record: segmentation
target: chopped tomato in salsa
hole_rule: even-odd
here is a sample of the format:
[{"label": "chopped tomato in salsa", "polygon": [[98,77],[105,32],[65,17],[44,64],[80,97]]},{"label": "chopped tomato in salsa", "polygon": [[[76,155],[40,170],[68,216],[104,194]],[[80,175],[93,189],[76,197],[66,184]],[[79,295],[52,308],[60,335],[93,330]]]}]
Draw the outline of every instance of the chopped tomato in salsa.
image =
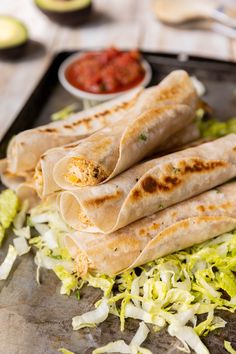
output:
[{"label": "chopped tomato in salsa", "polygon": [[84,91],[95,93],[114,93],[126,90],[134,87],[142,81],[145,73],[141,63],[141,58],[138,51],[131,51],[127,52],[121,51],[115,48],[109,48],[109,49],[97,52],[89,52],[83,55],[72,63],[69,66],[66,71],[66,78],[72,85]]}]

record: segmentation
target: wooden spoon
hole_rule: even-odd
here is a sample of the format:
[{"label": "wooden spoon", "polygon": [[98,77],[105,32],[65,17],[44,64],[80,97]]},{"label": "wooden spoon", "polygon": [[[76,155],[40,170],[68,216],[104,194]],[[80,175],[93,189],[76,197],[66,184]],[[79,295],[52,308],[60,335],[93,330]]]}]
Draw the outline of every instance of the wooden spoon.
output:
[{"label": "wooden spoon", "polygon": [[232,27],[236,29],[236,18],[229,16],[224,6],[219,6],[216,1],[198,0],[154,0],[154,6],[155,12],[159,20],[167,23],[176,25],[195,20],[200,19],[210,20],[214,20],[227,26]]}]

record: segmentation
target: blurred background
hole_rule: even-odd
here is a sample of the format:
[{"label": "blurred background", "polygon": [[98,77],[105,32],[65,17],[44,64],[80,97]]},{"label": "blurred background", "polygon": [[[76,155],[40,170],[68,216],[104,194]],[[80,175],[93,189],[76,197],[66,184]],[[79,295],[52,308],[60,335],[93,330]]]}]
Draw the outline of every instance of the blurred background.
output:
[{"label": "blurred background", "polygon": [[[224,0],[220,1],[208,0],[92,0],[0,0],[0,14],[14,16],[25,24],[28,31],[28,42],[27,47],[23,54],[10,58],[6,57],[0,58],[0,130],[6,130],[43,74],[54,54],[62,50],[89,49],[100,47],[116,46],[120,48],[138,48],[142,50],[193,54],[208,57],[236,61],[236,0]],[[45,10],[45,4],[48,1],[63,3],[75,3],[74,11],[84,7],[88,9],[81,15],[81,10],[78,22],[74,17],[62,19],[63,15],[58,18]],[[57,8],[50,12],[57,12]]]}]

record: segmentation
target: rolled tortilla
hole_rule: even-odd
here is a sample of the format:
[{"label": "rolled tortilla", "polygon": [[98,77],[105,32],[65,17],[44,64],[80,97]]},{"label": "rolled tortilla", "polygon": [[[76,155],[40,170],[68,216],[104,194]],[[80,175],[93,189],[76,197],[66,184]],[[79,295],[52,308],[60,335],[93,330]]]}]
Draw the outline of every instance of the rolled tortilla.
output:
[{"label": "rolled tortilla", "polygon": [[73,148],[68,152],[67,156],[63,158],[55,165],[53,174],[56,182],[62,189],[72,189],[83,186],[90,185],[95,185],[112,178],[133,165],[144,157],[149,155],[179,131],[191,123],[195,117],[195,110],[198,100],[197,95],[188,74],[184,71],[174,71],[169,75],[157,86],[145,90],[135,106],[119,121],[97,132],[84,140],[77,148]]},{"label": "rolled tortilla", "polygon": [[[36,167],[34,177],[35,181],[35,185],[38,195],[43,198],[51,194],[59,191],[60,187],[56,183],[53,177],[53,169],[55,164],[61,159],[67,155],[68,149],[78,146],[80,142],[72,144],[56,148],[51,149],[44,153],[41,157]],[[195,122],[194,122],[179,132],[171,139],[160,147],[161,153],[163,154],[167,151],[179,148],[179,149],[186,144],[191,142],[192,143],[200,137],[200,133],[198,128]]]},{"label": "rolled tortilla", "polygon": [[73,228],[80,231],[109,233],[119,229],[129,224],[134,221],[166,208],[174,204],[210,189],[218,185],[223,183],[236,176],[236,134],[231,134],[222,138],[191,148],[177,152],[141,163],[128,170],[111,180],[101,185],[81,188],[74,191],[65,191],[61,193],[58,199],[59,209],[64,220]]},{"label": "rolled tortilla", "polygon": [[15,136],[11,141],[8,147],[7,154],[8,171],[14,174],[21,174],[34,169],[41,155],[47,150],[51,148],[67,144],[83,138],[91,134],[109,124],[118,121],[136,102],[141,94],[142,90],[136,89],[127,94],[121,96],[115,99],[92,108],[72,115],[65,120],[51,123],[47,125],[24,131]]},{"label": "rolled tortilla", "polygon": [[[59,160],[65,156],[67,151],[67,145],[62,147],[54,148],[49,150],[41,156],[40,160],[36,166],[34,175],[35,187],[40,198],[43,198],[47,196],[60,190],[60,187],[56,183],[53,177],[53,170],[54,166]],[[75,144],[69,144],[68,146],[69,148]],[[78,142],[76,145],[80,144]]]},{"label": "rolled tortilla", "polygon": [[78,272],[83,276],[88,272],[97,272],[103,274],[113,275],[122,271],[128,268],[132,268],[146,263],[155,259],[202,242],[226,232],[230,231],[236,228],[236,182],[231,182],[193,198],[183,202],[131,224],[120,230],[108,235],[77,232],[67,236],[66,241],[67,246],[73,258],[75,259]]},{"label": "rolled tortilla", "polygon": [[29,206],[30,208],[36,206],[40,201],[40,200],[37,194],[34,182],[33,173],[28,173],[24,175],[15,175],[7,171],[4,165],[4,170],[3,168],[1,175],[0,173],[1,179],[1,181],[6,187],[11,189],[15,191],[20,201],[28,200]]}]

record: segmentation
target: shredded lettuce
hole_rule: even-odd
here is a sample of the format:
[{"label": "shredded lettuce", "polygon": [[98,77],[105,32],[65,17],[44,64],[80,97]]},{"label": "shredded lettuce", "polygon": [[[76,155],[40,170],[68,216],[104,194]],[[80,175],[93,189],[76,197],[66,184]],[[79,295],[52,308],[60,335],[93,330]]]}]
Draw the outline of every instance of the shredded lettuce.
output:
[{"label": "shredded lettuce", "polygon": [[61,348],[57,350],[63,354],[75,354],[75,353],[68,350],[64,348]]},{"label": "shredded lettuce", "polygon": [[25,226],[27,227],[23,227],[18,229],[13,229],[14,234],[19,237],[22,237],[26,239],[30,239],[31,237],[30,227],[29,226]]},{"label": "shredded lettuce", "polygon": [[93,286],[92,287],[101,289],[104,293],[105,298],[106,297],[110,295],[112,289],[114,284],[114,280],[111,278],[105,275],[102,276],[98,278],[93,276],[89,274],[86,278],[86,282],[87,281],[89,286]]},{"label": "shredded lettuce", "polygon": [[34,237],[29,240],[29,244],[32,245],[33,245],[40,250],[43,248],[44,248],[43,241],[42,242],[42,237],[40,236],[36,236]]},{"label": "shredded lettuce", "polygon": [[11,189],[7,189],[0,193],[0,248],[1,246],[5,236],[5,232],[7,228],[9,228],[13,221],[16,215],[19,208],[19,201],[14,191],[10,190]]},{"label": "shredded lettuce", "polygon": [[117,341],[111,342],[104,346],[99,348],[95,349],[92,354],[99,354],[108,353],[112,353],[117,352],[115,353],[130,354],[130,352],[131,354],[129,345],[127,345],[123,340],[119,340]]},{"label": "shredded lettuce", "polygon": [[207,138],[207,137],[218,138],[226,135],[232,133],[236,133],[236,118],[232,118],[224,122],[218,121],[215,119],[204,120],[200,119],[198,124],[200,131],[202,137]]},{"label": "shredded lettuce", "polygon": [[28,220],[28,225],[36,230],[40,235],[35,236],[29,240],[29,244],[38,248],[35,258],[35,262],[37,266],[37,273],[36,278],[38,283],[40,283],[40,268],[44,268],[53,270],[61,281],[62,281],[61,294],[66,294],[68,295],[78,287],[79,281],[72,273],[74,270],[74,264],[70,255],[64,244],[64,237],[71,229],[63,222],[58,213],[54,199],[49,199],[41,203],[30,211],[30,216]]},{"label": "shredded lettuce", "polygon": [[120,340],[113,342],[111,342],[104,346],[99,348],[95,349],[92,354],[112,353],[116,352],[117,353],[138,354],[152,354],[152,352],[146,348],[142,348],[141,345],[146,339],[149,333],[149,329],[148,328],[145,324],[144,322],[141,322],[137,331],[130,344],[126,344],[124,340]]},{"label": "shredded lettuce", "polygon": [[42,236],[42,240],[49,249],[54,250],[56,248],[58,248],[58,244],[56,234],[52,231],[54,230],[50,229],[46,231]]},{"label": "shredded lettuce", "polygon": [[1,224],[0,225],[0,248],[1,246],[5,236],[5,230]]},{"label": "shredded lettuce", "polygon": [[18,255],[21,256],[29,252],[30,251],[30,247],[27,242],[25,238],[23,237],[18,237],[14,239],[13,238],[13,243],[15,248]]},{"label": "shredded lettuce", "polygon": [[7,279],[15,261],[17,256],[17,252],[15,248],[11,245],[10,244],[7,255],[4,260],[3,262],[0,266],[0,280],[4,280]]},{"label": "shredded lettuce", "polygon": [[26,215],[29,208],[29,204],[28,200],[26,200],[21,204],[20,209],[20,210],[14,219],[13,224],[15,229],[17,230],[23,228],[26,219]]},{"label": "shredded lettuce", "polygon": [[[188,249],[156,260],[134,270],[127,271],[115,277],[111,278],[104,275],[89,275],[84,279],[91,286],[98,287],[102,290],[109,305],[109,312],[120,317],[121,330],[124,330],[126,318],[134,318],[153,325],[155,330],[159,330],[167,325],[169,334],[176,336],[182,342],[183,350],[190,351],[189,347],[193,349],[198,353],[209,353],[199,336],[205,335],[217,328],[223,328],[226,323],[222,318],[214,315],[215,309],[222,309],[234,312],[236,308],[235,278],[236,264],[236,232],[231,232],[220,236],[214,239]],[[95,353],[103,353],[107,349],[112,350],[115,344],[111,343]],[[207,316],[201,321],[197,320],[199,313]],[[119,341],[122,350],[126,350],[126,346]]]},{"label": "shredded lettuce", "polygon": [[[145,323],[151,324],[156,332],[166,327],[170,335],[177,337],[180,341],[181,350],[188,351],[192,348],[196,353],[207,354],[208,350],[202,342],[199,336],[204,336],[217,328],[222,328],[227,324],[223,319],[215,315],[215,309],[222,309],[234,312],[236,308],[236,231],[224,234],[204,243],[148,263],[138,268],[126,271],[119,275],[112,277],[101,274],[89,274],[81,280],[75,272],[75,264],[65,247],[64,236],[71,230],[60,218],[59,213],[49,204],[40,205],[32,210],[30,214],[30,226],[37,230],[39,234],[29,240],[29,245],[35,245],[38,249],[35,259],[37,266],[37,278],[39,282],[39,271],[41,267],[53,270],[62,282],[61,293],[69,295],[73,292],[78,299],[80,298],[79,289],[85,284],[102,290],[103,296],[95,305],[95,309],[79,316],[75,316],[72,321],[73,330],[77,330],[84,327],[93,327],[106,320],[110,313],[119,317],[121,330],[125,330],[126,318],[133,318],[141,321],[140,327],[130,345],[122,341],[110,342],[104,347],[95,349],[94,354],[116,351],[122,353],[150,353],[150,350],[140,347],[149,331]],[[16,231],[17,238],[24,237],[25,242],[29,234],[27,227]],[[200,322],[198,315],[204,315]]]},{"label": "shredded lettuce", "polygon": [[83,315],[78,316],[74,317],[73,316],[72,323],[73,330],[78,330],[84,327],[94,327],[98,324],[105,321],[107,319],[109,312],[109,308],[108,303],[106,298],[104,298],[101,302],[99,306],[94,310],[83,314]]},{"label": "shredded lettuce", "polygon": [[224,348],[231,354],[236,354],[236,350],[234,349],[233,348],[231,344],[232,343],[228,341],[224,341]]},{"label": "shredded lettuce", "polygon": [[204,344],[202,342],[192,327],[188,326],[181,326],[175,323],[174,324],[170,324],[168,328],[168,332],[171,336],[175,336],[176,337],[182,342],[184,347],[188,350],[188,346],[190,346],[196,353],[197,354],[210,354],[208,350]]},{"label": "shredded lettuce", "polygon": [[148,328],[145,324],[144,322],[141,322],[137,331],[130,344],[132,345],[139,346],[145,341],[149,333],[150,332]]},{"label": "shredded lettuce", "polygon": [[14,219],[17,213],[19,206],[19,201],[14,191],[8,189],[3,191],[0,195],[0,222],[2,226],[6,229],[10,226]]},{"label": "shredded lettuce", "polygon": [[66,106],[62,109],[61,110],[56,112],[51,115],[51,120],[54,121],[63,120],[67,118],[72,114],[76,112],[77,108],[77,106],[76,104],[72,104],[67,106]]},{"label": "shredded lettuce", "polygon": [[61,265],[57,265],[53,270],[61,281],[62,281],[62,284],[60,292],[62,294],[70,295],[71,291],[73,291],[77,288],[78,284],[78,280],[75,276],[71,274]]},{"label": "shredded lettuce", "polygon": [[57,266],[61,266],[67,271],[71,273],[72,273],[74,269],[74,265],[72,261],[68,261],[54,258],[46,255],[43,250],[39,250],[36,254],[35,258],[35,262],[37,266],[47,269],[54,270]]}]

